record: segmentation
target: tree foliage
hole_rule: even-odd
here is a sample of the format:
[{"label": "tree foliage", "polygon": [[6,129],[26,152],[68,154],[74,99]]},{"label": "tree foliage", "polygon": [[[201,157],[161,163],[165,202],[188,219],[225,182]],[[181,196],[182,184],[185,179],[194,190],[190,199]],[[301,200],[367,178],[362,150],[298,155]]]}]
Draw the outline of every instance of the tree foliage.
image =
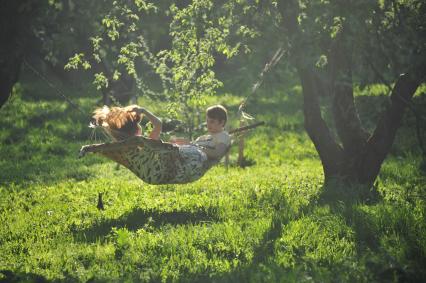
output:
[{"label": "tree foliage", "polygon": [[[242,6],[236,2],[214,3],[208,0],[199,0],[184,4],[169,4],[165,2],[152,3],[147,1],[110,1],[111,9],[103,15],[98,29],[90,39],[92,46],[91,52],[80,52],[71,57],[65,68],[70,69],[80,68],[93,71],[94,83],[99,90],[105,90],[108,98],[111,94],[120,98],[120,94],[113,87],[119,83],[126,85],[125,90],[133,95],[146,95],[155,99],[167,99],[170,103],[170,114],[182,109],[186,116],[186,123],[193,127],[193,114],[201,106],[205,106],[204,97],[215,93],[222,84],[217,78],[213,67],[219,54],[228,58],[234,57],[241,48],[241,42],[235,39],[251,35],[252,31],[247,27],[241,26],[236,29],[234,11]],[[156,35],[158,31],[151,26],[153,23],[162,35]],[[160,47],[158,41],[166,42]],[[122,95],[123,89],[119,89]]]}]

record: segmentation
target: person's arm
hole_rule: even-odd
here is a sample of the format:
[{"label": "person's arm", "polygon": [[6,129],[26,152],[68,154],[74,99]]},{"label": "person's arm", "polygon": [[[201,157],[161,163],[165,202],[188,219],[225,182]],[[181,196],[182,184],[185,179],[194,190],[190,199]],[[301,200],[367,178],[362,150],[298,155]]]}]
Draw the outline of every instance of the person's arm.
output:
[{"label": "person's arm", "polygon": [[188,139],[184,138],[171,137],[169,141],[171,143],[173,143],[177,145],[189,145],[190,143],[190,141]]},{"label": "person's arm", "polygon": [[223,157],[226,153],[229,147],[226,144],[222,143],[218,143],[214,148],[206,147],[205,147],[202,149],[206,154],[209,159],[219,159]]},{"label": "person's arm", "polygon": [[140,114],[144,114],[149,120],[152,124],[153,125],[153,129],[150,134],[149,137],[151,139],[158,140],[162,129],[162,124],[161,120],[149,111],[146,109],[142,107],[138,107],[137,110]]}]

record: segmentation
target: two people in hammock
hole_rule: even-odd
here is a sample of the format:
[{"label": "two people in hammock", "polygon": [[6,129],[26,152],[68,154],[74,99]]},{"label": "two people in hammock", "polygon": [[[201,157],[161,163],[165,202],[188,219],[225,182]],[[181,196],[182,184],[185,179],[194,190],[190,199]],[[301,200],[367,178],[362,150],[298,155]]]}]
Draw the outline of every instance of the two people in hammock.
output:
[{"label": "two people in hammock", "polygon": [[[114,107],[110,108],[106,107],[95,109],[93,117],[97,125],[102,126],[110,135],[115,140],[122,140],[132,136],[142,136],[142,129],[140,123],[145,115],[151,123],[153,128],[148,137],[154,140],[159,140],[162,127],[162,121],[147,109],[136,105],[131,105],[126,107]],[[206,122],[208,134],[198,137],[193,143],[188,140],[176,139],[171,139],[170,142],[179,146],[198,146],[206,155],[208,159],[218,160],[225,155],[231,143],[231,139],[228,133],[224,130],[227,120],[227,111],[225,107],[221,105],[215,105],[207,108],[206,113]]]},{"label": "two people in hammock", "polygon": [[[125,107],[105,107],[95,110],[93,117],[97,126],[101,126],[117,143],[113,145],[109,144],[100,144],[83,146],[80,152],[82,156],[88,152],[99,153],[125,166],[145,182],[152,184],[171,184],[192,182],[200,178],[210,167],[216,163],[225,155],[231,144],[231,138],[224,128],[227,121],[227,110],[221,105],[210,106],[206,111],[206,118],[208,133],[198,138],[193,142],[172,139],[171,144],[165,144],[159,141],[162,126],[161,120],[145,108],[135,105]],[[154,126],[148,139],[142,137],[142,129],[139,124],[145,115]]]}]

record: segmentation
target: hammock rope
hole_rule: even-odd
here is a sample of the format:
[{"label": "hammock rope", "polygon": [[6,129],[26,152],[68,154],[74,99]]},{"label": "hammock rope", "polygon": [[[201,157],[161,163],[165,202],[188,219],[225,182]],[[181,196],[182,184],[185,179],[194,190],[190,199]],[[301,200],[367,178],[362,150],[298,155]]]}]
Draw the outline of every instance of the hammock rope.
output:
[{"label": "hammock rope", "polygon": [[65,95],[64,95],[62,91],[57,87],[49,80],[44,76],[24,58],[23,61],[24,65],[40,78],[51,88],[56,91],[54,93],[64,99],[69,104],[77,110],[82,114],[87,117],[89,117],[89,115],[76,104],[70,99]]},{"label": "hammock rope", "polygon": [[253,120],[254,118],[253,116],[245,112],[244,109],[247,104],[248,99],[252,96],[254,95],[254,94],[264,82],[265,76],[270,70],[276,66],[283,56],[287,54],[287,51],[283,48],[285,47],[279,47],[274,54],[270,61],[266,63],[264,67],[260,73],[259,72],[258,78],[256,82],[252,87],[250,92],[249,93],[241,102],[238,109],[238,115],[240,118],[240,120]]}]

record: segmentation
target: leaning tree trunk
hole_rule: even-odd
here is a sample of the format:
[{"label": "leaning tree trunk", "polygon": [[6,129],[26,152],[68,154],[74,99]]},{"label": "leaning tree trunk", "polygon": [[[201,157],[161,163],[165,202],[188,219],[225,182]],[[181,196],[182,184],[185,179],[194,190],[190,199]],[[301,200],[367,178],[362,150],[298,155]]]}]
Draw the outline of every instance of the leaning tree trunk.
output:
[{"label": "leaning tree trunk", "polygon": [[1,1],[0,4],[0,66],[0,107],[2,107],[7,101],[11,95],[14,84],[18,81],[21,67],[27,46],[29,37],[31,20],[40,5],[34,1]]},{"label": "leaning tree trunk", "polygon": [[[344,28],[341,33],[336,38],[329,53],[330,64],[329,73],[331,80],[331,86],[333,101],[332,107],[333,115],[337,133],[340,139],[343,152],[339,160],[334,161],[340,164],[339,169],[333,177],[337,177],[344,180],[350,184],[360,184],[367,188],[372,186],[380,171],[381,166],[385,158],[389,152],[394,141],[397,130],[402,120],[404,111],[422,80],[423,72],[419,69],[415,70],[411,73],[401,75],[395,83],[395,86],[391,94],[391,104],[381,115],[378,123],[374,131],[371,135],[362,127],[354,101],[352,77],[352,65],[351,58],[352,54],[350,44]],[[308,112],[305,112],[305,117],[312,114]],[[312,96],[316,94],[308,94]]]},{"label": "leaning tree trunk", "polygon": [[412,98],[418,87],[422,82],[422,78],[425,74],[425,70],[423,68],[419,68],[410,73],[401,75],[396,82],[391,94],[391,103],[388,107],[382,114],[373,133],[369,138],[363,149],[359,158],[361,165],[358,169],[358,181],[361,183],[369,184],[373,183],[379,173],[382,163],[389,152],[396,135],[397,130],[399,127],[405,110]]},{"label": "leaning tree trunk", "polygon": [[20,25],[15,22],[14,17],[9,15],[14,13],[12,12],[17,12],[18,6],[18,1],[3,1],[0,5],[0,40],[1,44],[0,51],[0,107],[2,107],[7,101],[11,95],[13,86],[18,80],[22,59],[22,44],[19,43],[20,36]]}]

